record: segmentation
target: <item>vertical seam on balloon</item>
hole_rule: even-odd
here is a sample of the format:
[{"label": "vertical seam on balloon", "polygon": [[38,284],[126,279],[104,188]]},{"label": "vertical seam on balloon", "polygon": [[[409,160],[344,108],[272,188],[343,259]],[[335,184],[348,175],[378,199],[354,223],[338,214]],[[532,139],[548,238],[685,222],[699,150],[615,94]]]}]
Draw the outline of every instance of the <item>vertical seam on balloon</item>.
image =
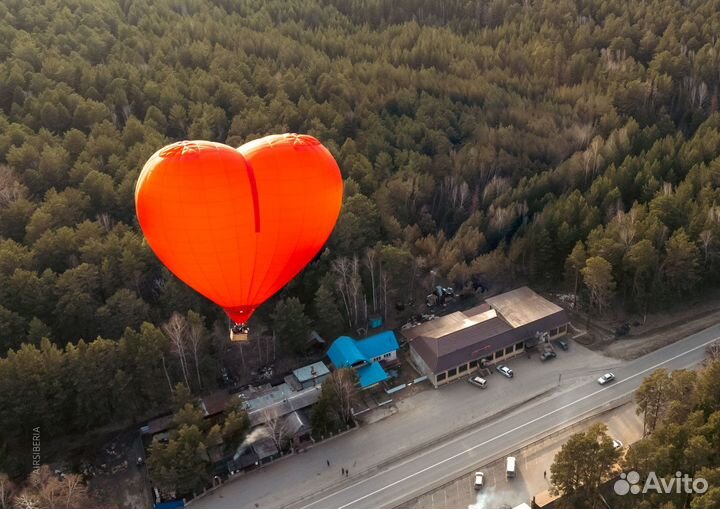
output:
[{"label": "vertical seam on balloon", "polygon": [[259,197],[255,175],[254,168],[249,160],[245,159],[246,163],[247,172],[249,179],[253,204],[254,220],[255,232],[258,233],[260,232],[260,216]]},{"label": "vertical seam on balloon", "polygon": [[[276,226],[272,252],[269,263],[267,264],[261,281],[257,288],[254,288],[255,270],[253,272],[253,279],[248,291],[248,300],[254,303],[257,299],[258,295],[262,294],[261,290],[264,288],[264,284],[267,279],[268,274],[274,265],[274,260],[276,256],[276,250],[280,234],[280,230]],[[271,166],[273,170],[283,165],[277,159],[276,153],[274,152],[270,152],[273,164]],[[275,178],[278,173],[277,171],[273,171],[272,177]],[[269,298],[270,296],[266,294],[265,299]],[[265,145],[270,145],[267,141]]]},{"label": "vertical seam on balloon", "polygon": [[254,244],[253,268],[250,274],[250,280],[247,289],[245,303],[254,307],[258,305],[254,298],[253,291],[253,287],[257,265],[258,253],[258,246],[260,242],[258,235],[260,232],[260,213],[259,196],[254,168],[249,159],[243,156],[238,147],[238,151],[246,161],[248,178],[250,179],[251,192],[253,196],[253,207],[255,215],[255,230],[256,236]]}]

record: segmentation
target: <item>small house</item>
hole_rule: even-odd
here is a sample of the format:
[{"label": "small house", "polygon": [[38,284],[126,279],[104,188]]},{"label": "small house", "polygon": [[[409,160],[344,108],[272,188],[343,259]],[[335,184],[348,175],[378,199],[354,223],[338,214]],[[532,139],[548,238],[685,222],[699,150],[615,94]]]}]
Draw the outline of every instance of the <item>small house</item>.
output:
[{"label": "small house", "polygon": [[328,357],[336,369],[345,368],[354,368],[358,375],[361,388],[366,389],[387,380],[389,376],[383,367],[397,363],[397,351],[399,346],[393,331],[387,331],[359,340],[346,336],[341,336],[335,340],[328,351]]}]

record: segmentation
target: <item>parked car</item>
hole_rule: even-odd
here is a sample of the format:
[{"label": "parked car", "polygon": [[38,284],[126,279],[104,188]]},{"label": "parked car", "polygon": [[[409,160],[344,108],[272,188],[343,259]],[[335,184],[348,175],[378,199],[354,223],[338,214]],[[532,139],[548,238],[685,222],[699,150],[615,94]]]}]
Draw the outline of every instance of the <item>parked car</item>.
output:
[{"label": "parked car", "polygon": [[469,383],[478,387],[482,389],[486,388],[487,384],[487,381],[483,378],[479,376],[473,376],[468,379]]},{"label": "parked car", "polygon": [[613,448],[616,450],[622,449],[624,445],[623,442],[617,439],[614,439],[612,440]]},{"label": "parked car", "polygon": [[512,370],[512,369],[505,365],[498,365],[496,368],[497,371],[508,378],[513,378],[514,374]]},{"label": "parked car", "polygon": [[558,346],[563,350],[566,351],[569,349],[569,345],[567,341],[562,339],[557,340],[557,342]]},{"label": "parked car", "polygon": [[545,361],[545,360],[549,359],[554,358],[556,357],[556,353],[553,351],[544,351],[540,356],[541,360]]},{"label": "parked car", "polygon": [[475,477],[474,486],[475,490],[479,490],[483,487],[484,483],[484,473],[479,471],[475,473]]},{"label": "parked car", "polygon": [[609,372],[597,379],[597,381],[600,385],[604,385],[615,380],[615,376],[613,373]]}]

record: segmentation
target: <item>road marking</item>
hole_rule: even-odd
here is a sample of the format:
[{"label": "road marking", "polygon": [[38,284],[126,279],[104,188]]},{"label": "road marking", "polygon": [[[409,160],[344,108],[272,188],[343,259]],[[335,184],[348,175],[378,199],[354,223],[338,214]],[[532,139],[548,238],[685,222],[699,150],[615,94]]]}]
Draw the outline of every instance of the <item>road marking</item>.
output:
[{"label": "road marking", "polygon": [[[697,350],[704,347],[720,338],[716,337],[708,341],[656,364],[621,380],[616,381],[612,384],[555,409],[543,415],[533,419],[473,446],[467,449],[391,483],[339,507],[336,509],[345,509],[370,497],[446,463],[521,429],[529,426],[547,417],[564,410],[604,391],[612,389],[626,382],[635,378]],[[356,487],[387,473],[387,471],[383,471],[344,488],[301,507],[298,509],[306,509],[348,490]]]}]

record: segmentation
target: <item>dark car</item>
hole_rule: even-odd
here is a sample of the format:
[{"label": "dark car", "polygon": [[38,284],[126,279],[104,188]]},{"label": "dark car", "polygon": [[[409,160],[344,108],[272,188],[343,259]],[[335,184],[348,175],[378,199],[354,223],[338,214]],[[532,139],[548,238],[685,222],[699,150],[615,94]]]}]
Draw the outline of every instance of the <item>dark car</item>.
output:
[{"label": "dark car", "polygon": [[556,341],[558,345],[562,350],[566,351],[569,349],[569,345],[568,342],[562,339]]}]

